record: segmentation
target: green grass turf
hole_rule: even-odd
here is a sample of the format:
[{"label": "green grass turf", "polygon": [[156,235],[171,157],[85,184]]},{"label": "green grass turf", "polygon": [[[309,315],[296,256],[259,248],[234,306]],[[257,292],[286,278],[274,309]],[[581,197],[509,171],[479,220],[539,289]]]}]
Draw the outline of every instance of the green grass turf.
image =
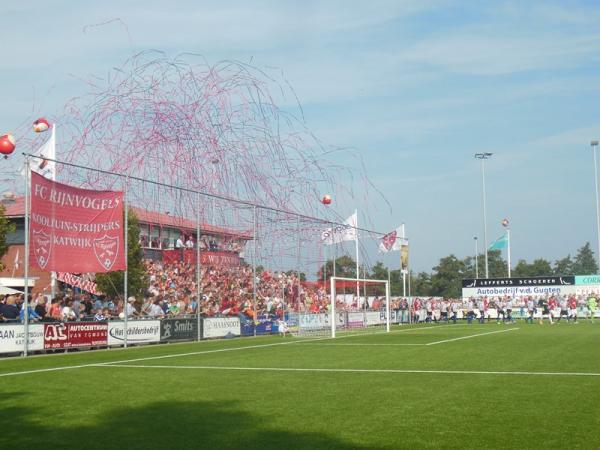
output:
[{"label": "green grass turf", "polygon": [[[515,325],[478,325],[395,327],[390,334],[348,336],[338,339],[311,340],[277,336],[216,341],[0,360],[0,374],[79,366],[73,369],[0,376],[0,448],[121,448],[125,449],[174,448],[276,448],[280,449],[431,448],[600,448],[600,376],[426,373],[355,372],[351,369],[470,371],[574,372],[600,374],[600,323],[526,325],[521,322]],[[347,369],[347,372],[261,370],[276,368],[319,369]],[[429,346],[423,344],[475,335],[483,335]],[[209,367],[235,367],[243,370],[205,369]],[[493,334],[482,334],[513,328],[519,329]]]}]

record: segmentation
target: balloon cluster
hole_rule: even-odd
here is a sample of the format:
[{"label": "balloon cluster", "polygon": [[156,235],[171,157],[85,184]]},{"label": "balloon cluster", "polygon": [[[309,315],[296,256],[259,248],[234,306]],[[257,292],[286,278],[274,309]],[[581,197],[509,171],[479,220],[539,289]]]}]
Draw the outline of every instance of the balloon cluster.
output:
[{"label": "balloon cluster", "polygon": [[4,135],[0,136],[0,153],[5,157],[3,158],[8,158],[9,155],[13,153],[16,147],[16,142],[14,136],[9,133]]}]

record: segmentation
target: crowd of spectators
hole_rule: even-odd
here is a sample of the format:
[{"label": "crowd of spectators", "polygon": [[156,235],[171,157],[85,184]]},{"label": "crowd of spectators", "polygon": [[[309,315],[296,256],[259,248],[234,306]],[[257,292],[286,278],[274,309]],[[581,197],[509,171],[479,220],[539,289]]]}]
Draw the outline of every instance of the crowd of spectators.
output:
[{"label": "crowd of spectators", "polygon": [[238,239],[229,239],[206,235],[202,236],[197,244],[195,237],[190,235],[181,235],[177,238],[166,237],[162,239],[158,237],[151,237],[142,233],[139,241],[141,246],[145,248],[164,249],[177,249],[181,248],[194,249],[198,244],[201,251],[222,252],[243,253],[243,245]]},{"label": "crowd of spectators", "polygon": [[[51,299],[41,294],[30,299],[29,320],[34,321],[78,321],[122,319],[126,316],[132,318],[155,318],[194,315],[198,312],[204,317],[235,316],[251,320],[261,318],[282,319],[286,312],[308,311],[314,313],[329,311],[330,303],[328,294],[318,283],[302,283],[294,272],[263,271],[257,275],[255,298],[252,268],[246,265],[234,266],[201,266],[200,271],[200,287],[196,283],[197,277],[196,266],[183,261],[165,262],[146,260],[145,265],[148,289],[141,298],[129,297],[126,301],[104,297],[93,297],[84,293],[62,293]],[[512,321],[516,317],[533,319],[533,315],[547,314],[557,315],[557,309],[569,316],[575,304],[580,315],[590,310],[590,295],[565,297],[554,296],[512,298],[504,297],[468,299],[416,298],[412,299],[396,298],[391,300],[390,308],[394,311],[396,322],[435,322],[461,319],[486,321],[493,320]],[[9,322],[23,321],[24,295],[9,295],[0,300],[0,321]],[[340,295],[336,300],[336,310],[354,310],[364,308],[375,310],[385,309],[385,299],[370,295],[368,303],[362,302],[354,295]]]},{"label": "crowd of spectators", "polygon": [[518,318],[532,322],[536,320],[542,323],[545,318],[551,323],[565,319],[576,324],[578,317],[588,317],[593,320],[596,313],[597,303],[596,294],[586,295],[548,295],[513,297],[509,296],[499,297],[482,297],[466,299],[416,298],[412,301],[410,312],[413,323],[426,322],[455,321],[464,318],[470,323],[476,320],[481,323],[486,323],[492,321],[499,323],[512,323]]}]

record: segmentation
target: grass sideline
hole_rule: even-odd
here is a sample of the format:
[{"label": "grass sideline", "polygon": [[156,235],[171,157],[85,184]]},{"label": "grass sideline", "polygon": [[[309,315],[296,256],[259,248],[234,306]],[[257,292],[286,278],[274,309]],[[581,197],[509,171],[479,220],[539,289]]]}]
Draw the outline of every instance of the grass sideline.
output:
[{"label": "grass sideline", "polygon": [[5,425],[0,437],[0,448],[183,448],[338,448],[600,448],[600,415],[596,412],[600,399],[600,324],[574,324],[469,325],[396,327],[388,334],[348,336],[338,339],[299,339],[274,336],[91,352],[0,360],[0,422]]}]

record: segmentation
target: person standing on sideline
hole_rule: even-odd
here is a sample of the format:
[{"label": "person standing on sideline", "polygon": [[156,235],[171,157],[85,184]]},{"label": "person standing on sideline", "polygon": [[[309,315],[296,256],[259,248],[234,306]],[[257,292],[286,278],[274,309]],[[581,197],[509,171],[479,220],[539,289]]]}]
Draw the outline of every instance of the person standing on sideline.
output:
[{"label": "person standing on sideline", "polygon": [[527,310],[528,316],[526,320],[531,324],[533,323],[534,316],[535,312],[535,304],[534,300],[530,297],[528,297],[527,302]]},{"label": "person standing on sideline", "polygon": [[485,317],[485,302],[487,302],[487,298],[483,299],[479,298],[477,302],[477,311],[479,314],[479,323],[484,323]]},{"label": "person standing on sideline", "polygon": [[459,308],[459,303],[456,301],[452,301],[451,306],[452,316],[452,320],[455,325],[457,322],[457,315]]},{"label": "person standing on sideline", "polygon": [[475,306],[474,302],[472,298],[470,298],[468,302],[467,309],[467,320],[468,324],[471,324],[473,320],[474,316],[474,306]]},{"label": "person standing on sideline", "polygon": [[567,317],[567,321],[569,316],[567,306],[567,301],[565,297],[561,296],[559,300],[560,313],[557,321],[558,324],[561,320],[563,316]]},{"label": "person standing on sideline", "polygon": [[553,296],[549,298],[548,305],[548,315],[550,323],[552,326],[554,324],[553,320],[554,316],[554,311],[556,310],[557,306],[557,302],[556,298]]},{"label": "person standing on sideline", "polygon": [[596,297],[594,293],[593,292],[587,300],[587,306],[590,319],[590,320],[593,324],[594,321],[594,317],[596,312],[597,306],[597,301]]},{"label": "person standing on sideline", "polygon": [[510,323],[514,323],[514,320],[512,316],[513,302],[512,298],[508,297],[506,301],[505,307],[506,317],[506,322]]},{"label": "person standing on sideline", "polygon": [[570,322],[570,319],[573,318],[575,324],[577,324],[577,318],[578,314],[577,307],[577,300],[575,296],[571,295],[568,300],[569,314],[567,321]]}]

